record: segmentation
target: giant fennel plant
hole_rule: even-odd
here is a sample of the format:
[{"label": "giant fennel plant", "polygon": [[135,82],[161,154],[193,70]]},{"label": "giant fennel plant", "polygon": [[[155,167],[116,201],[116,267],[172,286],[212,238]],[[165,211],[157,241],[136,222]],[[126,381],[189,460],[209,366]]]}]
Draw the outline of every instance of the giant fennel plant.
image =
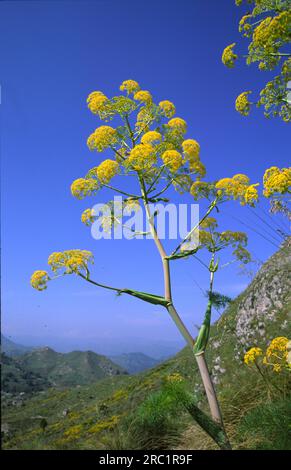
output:
[{"label": "giant fennel plant", "polygon": [[[276,71],[272,79],[268,81],[261,90],[257,99],[250,99],[252,91],[243,91],[236,99],[235,106],[237,111],[244,116],[249,115],[251,108],[253,104],[264,108],[264,113],[266,117],[280,117],[284,122],[289,122],[291,117],[291,104],[290,99],[291,91],[290,87],[291,75],[291,59],[290,48],[288,52],[287,46],[291,41],[291,11],[290,0],[246,0],[246,4],[249,11],[240,19],[238,28],[241,35],[249,40],[248,48],[246,54],[241,55],[245,58],[247,65],[253,64],[257,64],[259,71]],[[228,68],[233,68],[239,55],[236,51],[236,43],[232,43],[225,48],[222,54],[222,61]],[[239,6],[244,3],[243,0],[236,0],[235,3]]]},{"label": "giant fennel plant", "polygon": [[[236,200],[243,205],[254,205],[258,197],[256,184],[251,184],[247,175],[239,174],[213,182],[203,180],[207,171],[200,159],[200,146],[196,140],[185,137],[187,132],[187,123],[181,117],[174,117],[176,112],[174,104],[167,100],[155,104],[149,91],[140,89],[139,84],[133,80],[125,80],[120,87],[122,94],[109,99],[102,91],[95,91],[89,95],[87,101],[90,111],[106,123],[95,130],[88,138],[87,144],[90,150],[95,152],[112,151],[112,157],[103,161],[89,171],[85,177],[75,180],[71,186],[72,195],[80,199],[94,195],[103,188],[110,188],[114,194],[123,194],[122,210],[143,205],[151,234],[160,255],[164,282],[164,293],[161,295],[108,285],[92,279],[89,266],[93,263],[93,254],[89,251],[78,249],[52,253],[47,260],[52,273],[42,270],[35,271],[31,278],[31,286],[40,291],[46,289],[48,282],[61,276],[74,274],[85,281],[102,288],[111,290],[119,295],[123,294],[135,297],[149,303],[163,306],[167,311],[191,349],[197,362],[210,410],[211,418],[197,407],[193,407],[197,421],[221,448],[230,449],[230,444],[224,429],[223,422],[218,400],[205,357],[205,353],[209,336],[212,307],[224,299],[213,291],[214,276],[219,266],[218,252],[229,246],[233,248],[233,256],[244,263],[249,261],[249,254],[245,247],[246,239],[245,233],[229,231],[218,232],[216,219],[209,216],[213,210],[228,200]],[[207,250],[209,254],[209,263],[205,265],[209,272],[209,280],[208,302],[203,323],[196,340],[186,326],[175,307],[172,295],[172,284],[170,274],[170,263],[196,255],[198,250]],[[173,186],[179,193],[190,192],[195,200],[205,199],[209,207],[201,219],[171,253],[167,253],[156,228],[155,213],[150,212],[152,203],[169,201],[163,196]],[[125,189],[112,186],[111,182],[116,175],[123,176],[131,175],[135,177],[137,193],[130,193]],[[82,213],[81,219],[83,223],[89,226],[95,222],[98,217],[90,207]],[[101,222],[112,230],[117,220],[113,215]],[[112,119],[119,119],[120,125],[113,127],[107,124]],[[199,238],[199,243],[193,244],[194,236]]]}]

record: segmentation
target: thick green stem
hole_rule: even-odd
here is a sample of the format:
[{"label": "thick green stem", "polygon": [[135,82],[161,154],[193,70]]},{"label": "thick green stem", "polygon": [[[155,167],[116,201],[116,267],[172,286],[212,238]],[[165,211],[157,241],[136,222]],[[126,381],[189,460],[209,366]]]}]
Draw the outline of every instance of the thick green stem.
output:
[{"label": "thick green stem", "polygon": [[207,432],[207,433],[217,444],[222,450],[232,450],[231,445],[224,430],[220,425],[215,422],[205,413],[194,404],[196,403],[185,404],[185,407],[190,414],[203,430]]}]

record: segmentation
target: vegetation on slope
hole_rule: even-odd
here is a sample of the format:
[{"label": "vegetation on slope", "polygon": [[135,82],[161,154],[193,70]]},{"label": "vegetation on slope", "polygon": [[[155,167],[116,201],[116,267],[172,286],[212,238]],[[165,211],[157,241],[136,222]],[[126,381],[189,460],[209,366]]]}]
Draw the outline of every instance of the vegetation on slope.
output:
[{"label": "vegetation on slope", "polygon": [[[170,399],[164,394],[165,406],[152,406],[161,400],[161,394],[165,393],[165,384],[170,376],[177,374],[182,376],[197,402],[206,410],[206,403],[199,377],[189,348],[185,348],[176,356],[151,370],[135,376],[122,376],[110,377],[88,386],[76,387],[61,391],[52,389],[28,400],[20,410],[10,407],[4,409],[4,420],[9,429],[4,440],[4,447],[11,449],[124,449],[145,448],[147,438],[152,438],[152,447],[157,448],[208,449],[217,448],[211,440],[195,423],[187,411],[180,411],[177,419]],[[290,399],[289,390],[290,379],[287,373],[270,374],[271,385],[267,385],[256,369],[243,364],[243,355],[252,346],[266,347],[274,336],[289,336],[288,319],[291,305],[288,278],[290,262],[290,247],[287,243],[264,265],[248,288],[232,303],[216,324],[212,326],[208,357],[212,376],[217,386],[227,429],[234,448],[264,449],[269,448],[291,448],[290,427],[287,420]],[[44,431],[40,426],[40,417],[45,418],[48,424]]]}]

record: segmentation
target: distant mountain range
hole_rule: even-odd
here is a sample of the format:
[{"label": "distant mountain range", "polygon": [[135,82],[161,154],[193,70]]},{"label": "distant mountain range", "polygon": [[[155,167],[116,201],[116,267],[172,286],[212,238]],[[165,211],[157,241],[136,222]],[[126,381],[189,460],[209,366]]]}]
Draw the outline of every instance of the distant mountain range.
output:
[{"label": "distant mountain range", "polygon": [[142,353],[136,352],[138,353],[126,353],[118,355],[110,356],[109,357],[112,361],[128,371],[129,374],[135,374],[151,368],[162,362],[162,360],[158,360],[148,356]]},{"label": "distant mountain range", "polygon": [[14,342],[7,338],[2,334],[1,335],[1,352],[3,352],[8,356],[13,356],[11,357],[22,355],[33,350],[35,348],[25,346]]},{"label": "distant mountain range", "polygon": [[28,393],[46,389],[50,387],[65,387],[90,384],[109,376],[125,374],[135,374],[155,366],[160,362],[142,353],[129,353],[108,357],[89,351],[75,351],[68,353],[59,353],[48,347],[35,349],[18,344],[1,335],[1,353],[2,372],[1,376],[2,390],[6,392],[15,393],[24,392]]}]

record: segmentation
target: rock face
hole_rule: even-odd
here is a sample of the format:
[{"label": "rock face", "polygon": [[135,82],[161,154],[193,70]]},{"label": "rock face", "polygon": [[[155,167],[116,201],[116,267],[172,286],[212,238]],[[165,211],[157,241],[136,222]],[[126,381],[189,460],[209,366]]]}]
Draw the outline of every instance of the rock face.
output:
[{"label": "rock face", "polygon": [[[259,339],[270,339],[269,332],[271,322],[279,323],[282,310],[289,305],[289,312],[286,312],[290,319],[291,265],[291,255],[290,242],[287,241],[281,250],[273,255],[262,267],[259,271],[251,284],[244,293],[243,297],[239,303],[236,318],[236,331],[235,331],[239,346],[243,348],[248,347]],[[288,318],[283,318],[280,327],[283,334],[288,326]]]},{"label": "rock face", "polygon": [[218,322],[213,327],[208,351],[214,382],[218,385],[223,379],[223,375],[231,369],[228,365],[241,363],[245,352],[252,346],[266,347],[275,336],[283,336],[290,337],[291,331],[291,236],[283,245],[261,268],[245,291],[234,300],[226,310]]}]

